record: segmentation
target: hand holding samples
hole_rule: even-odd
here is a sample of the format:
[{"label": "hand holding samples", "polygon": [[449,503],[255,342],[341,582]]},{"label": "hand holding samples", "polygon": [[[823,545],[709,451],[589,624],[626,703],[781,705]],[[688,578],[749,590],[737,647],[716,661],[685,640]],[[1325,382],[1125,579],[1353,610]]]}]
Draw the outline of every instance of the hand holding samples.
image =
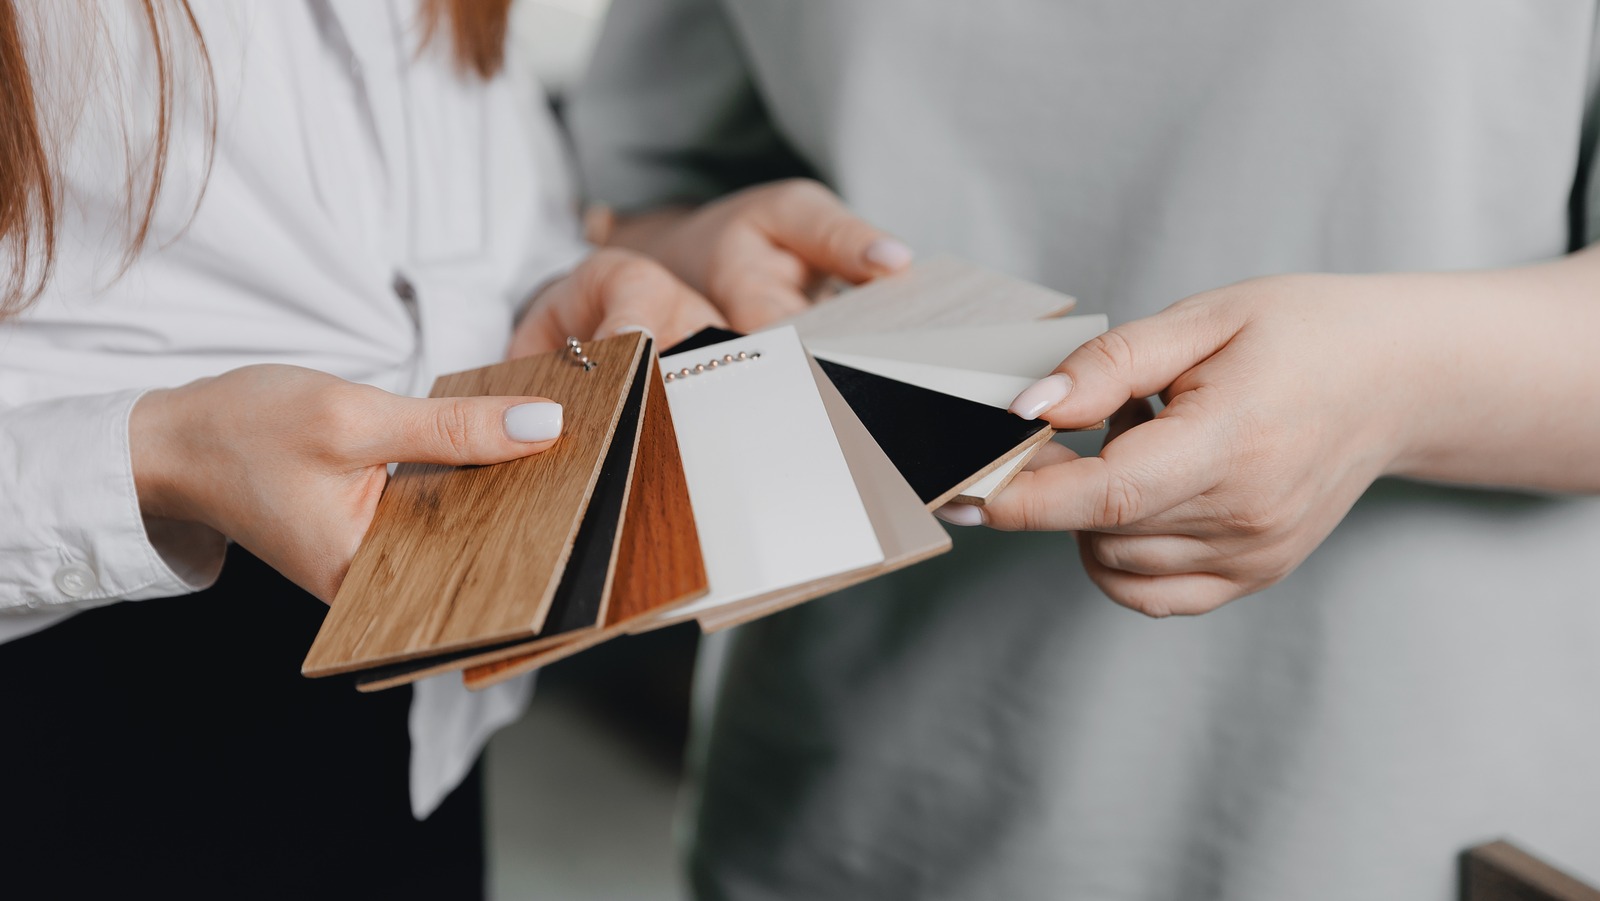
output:
[{"label": "hand holding samples", "polygon": [[[965,522],[1001,529],[1075,530],[1084,564],[1094,581],[1116,601],[1150,615],[1202,613],[1281,580],[1319,546],[1375,478],[1386,475],[1562,491],[1600,489],[1600,466],[1582,449],[1600,444],[1600,421],[1564,413],[1585,406],[1584,387],[1594,363],[1588,345],[1600,324],[1589,289],[1600,259],[1587,251],[1553,262],[1519,269],[1474,273],[1360,276],[1301,275],[1258,279],[1188,298],[1157,315],[1119,327],[1077,349],[1048,377],[1018,396],[1013,411],[1066,429],[1118,414],[1101,456],[1081,459],[1059,447],[1046,448],[1003,494],[981,511],[964,511]],[[1146,397],[1157,393],[1167,405],[1153,417]],[[1521,299],[1516,317],[1504,312],[1508,296]]]},{"label": "hand holding samples", "polygon": [[458,466],[496,463],[542,452],[553,446],[563,427],[561,406],[537,397],[409,398],[300,367],[257,364],[173,389],[149,392],[135,405],[129,428],[135,482],[145,517],[198,523],[226,535],[323,601],[331,601],[370,523],[388,478],[387,464],[400,460]]},{"label": "hand holding samples", "polygon": [[[368,528],[388,480],[389,463],[425,463],[459,466],[498,463],[543,452],[553,445],[564,425],[563,405],[538,396],[499,396],[441,399],[411,399],[299,367],[261,364],[179,387],[147,393],[134,408],[129,427],[136,488],[145,517],[196,523],[227,536],[324,601],[332,601]],[[515,356],[560,347],[567,336],[608,335],[630,327],[678,337],[723,321],[712,305],[657,264],[624,250],[599,250],[565,278],[552,283],[533,300],[516,333],[512,348]]]},{"label": "hand holding samples", "polygon": [[612,243],[650,253],[712,301],[736,331],[750,332],[806,310],[820,287],[833,277],[854,285],[904,270],[912,261],[912,250],[851,212],[829,189],[811,180],[793,179],[753,187],[693,210],[664,210],[622,220],[608,237]]},{"label": "hand holding samples", "polygon": [[707,300],[654,261],[633,252],[617,248],[601,248],[568,275],[549,284],[532,299],[513,336],[507,356],[512,359],[558,349],[568,337],[611,337],[620,331],[641,330],[670,345],[706,327],[726,325],[725,320]]}]

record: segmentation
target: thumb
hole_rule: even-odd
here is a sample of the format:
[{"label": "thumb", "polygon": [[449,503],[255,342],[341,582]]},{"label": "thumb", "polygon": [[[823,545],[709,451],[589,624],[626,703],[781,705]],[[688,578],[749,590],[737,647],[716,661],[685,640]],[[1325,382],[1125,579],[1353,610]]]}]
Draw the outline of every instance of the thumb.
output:
[{"label": "thumb", "polygon": [[859,283],[903,270],[911,264],[914,254],[908,246],[852,213],[831,190],[813,181],[799,180],[785,183],[775,188],[771,203],[757,204],[754,221],[772,242],[792,252],[810,266],[854,283]]},{"label": "thumb", "polygon": [[1150,317],[1122,325],[1092,339],[1073,351],[1052,373],[1021,392],[1009,407],[1012,413],[1029,420],[1043,418],[1056,428],[1086,428],[1109,418],[1131,399],[1149,397],[1169,388],[1181,376],[1224,347],[1241,326],[1208,304],[1180,304]]},{"label": "thumb", "polygon": [[561,433],[564,412],[560,404],[538,397],[466,397],[421,399],[385,394],[374,422],[381,423],[381,433],[373,435],[362,449],[367,464],[402,462],[432,463],[456,466],[493,464],[549,450]]}]

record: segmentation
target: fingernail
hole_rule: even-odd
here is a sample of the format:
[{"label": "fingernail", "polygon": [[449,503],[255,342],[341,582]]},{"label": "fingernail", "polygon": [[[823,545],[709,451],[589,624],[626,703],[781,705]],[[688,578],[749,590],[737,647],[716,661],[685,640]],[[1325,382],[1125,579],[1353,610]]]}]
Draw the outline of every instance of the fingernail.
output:
[{"label": "fingernail", "polygon": [[556,439],[561,434],[563,422],[563,409],[560,404],[552,402],[536,402],[517,405],[507,409],[504,415],[504,425],[508,437],[515,441],[528,442],[540,442]]},{"label": "fingernail", "polygon": [[984,524],[984,518],[981,508],[975,505],[959,503],[949,503],[934,511],[935,516],[948,523],[960,526],[979,526]]},{"label": "fingernail", "polygon": [[618,335],[634,333],[641,333],[653,341],[655,341],[656,337],[651,329],[638,325],[626,325],[618,328],[614,331],[613,335]]},{"label": "fingernail", "polygon": [[883,269],[896,270],[904,267],[912,262],[914,254],[910,247],[900,241],[890,238],[880,238],[869,245],[863,256],[868,263]]},{"label": "fingernail", "polygon": [[1017,396],[1009,407],[1010,412],[1026,420],[1033,420],[1066,398],[1072,387],[1072,380],[1065,373],[1055,373],[1036,382]]}]

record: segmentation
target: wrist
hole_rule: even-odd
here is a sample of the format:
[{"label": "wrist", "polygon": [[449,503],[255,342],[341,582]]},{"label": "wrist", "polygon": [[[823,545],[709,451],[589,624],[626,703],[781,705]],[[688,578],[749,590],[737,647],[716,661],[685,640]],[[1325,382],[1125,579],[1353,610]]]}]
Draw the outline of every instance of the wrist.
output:
[{"label": "wrist", "polygon": [[175,389],[159,389],[146,392],[134,405],[129,418],[129,443],[133,475],[141,513],[150,518],[197,521],[185,495],[180,446],[187,425],[183,422],[182,403]]},{"label": "wrist", "polygon": [[1368,387],[1374,397],[1382,399],[1377,406],[1379,426],[1384,434],[1382,476],[1410,476],[1432,455],[1439,438],[1440,384],[1449,382],[1445,369],[1450,361],[1438,352],[1439,311],[1435,310],[1424,276],[1367,276],[1376,287],[1371,319],[1365,325],[1375,357],[1366,368],[1377,379]]}]

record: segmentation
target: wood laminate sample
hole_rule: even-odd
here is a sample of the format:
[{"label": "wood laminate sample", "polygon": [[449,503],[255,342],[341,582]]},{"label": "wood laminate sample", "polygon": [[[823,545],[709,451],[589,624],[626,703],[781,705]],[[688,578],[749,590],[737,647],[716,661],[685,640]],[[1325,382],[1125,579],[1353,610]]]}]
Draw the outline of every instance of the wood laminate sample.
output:
[{"label": "wood laminate sample", "polygon": [[931,510],[943,505],[1005,462],[1052,438],[1054,432],[1045,421],[1024,421],[1004,410],[820,359],[820,366],[903,476]]},{"label": "wood laminate sample", "polygon": [[764,617],[807,601],[904,568],[948,551],[952,545],[950,536],[904,479],[844,398],[813,359],[812,366],[819,391],[885,555],[884,563],[871,571],[708,611],[697,618],[704,631],[715,631]]},{"label": "wood laminate sample", "polygon": [[302,668],[307,676],[326,676],[535,635],[543,625],[636,373],[647,338],[637,333],[588,343],[585,349],[598,366],[587,372],[564,350],[439,378],[432,396],[518,395],[547,397],[564,405],[565,419],[562,438],[545,453],[493,466],[473,467],[402,465],[391,479],[366,537]]},{"label": "wood laminate sample", "polygon": [[554,645],[601,626],[609,598],[622,529],[624,509],[629,494],[648,382],[653,374],[648,364],[639,366],[616,430],[542,629],[532,639],[516,639],[366,669],[357,675],[358,690],[372,692],[407,684],[426,677]]},{"label": "wood laminate sample", "polygon": [[618,554],[616,573],[602,628],[574,636],[545,649],[467,668],[462,676],[468,688],[481,689],[564,658],[626,632],[632,624],[660,611],[705,595],[708,583],[676,436],[662,380],[657,376],[650,380],[633,479]]},{"label": "wood laminate sample", "polygon": [[794,325],[803,340],[905,330],[939,329],[1054,318],[1070,312],[1077,302],[1069,296],[956,259],[936,258],[916,263],[908,271],[874,281],[818,303],[782,324]]}]

